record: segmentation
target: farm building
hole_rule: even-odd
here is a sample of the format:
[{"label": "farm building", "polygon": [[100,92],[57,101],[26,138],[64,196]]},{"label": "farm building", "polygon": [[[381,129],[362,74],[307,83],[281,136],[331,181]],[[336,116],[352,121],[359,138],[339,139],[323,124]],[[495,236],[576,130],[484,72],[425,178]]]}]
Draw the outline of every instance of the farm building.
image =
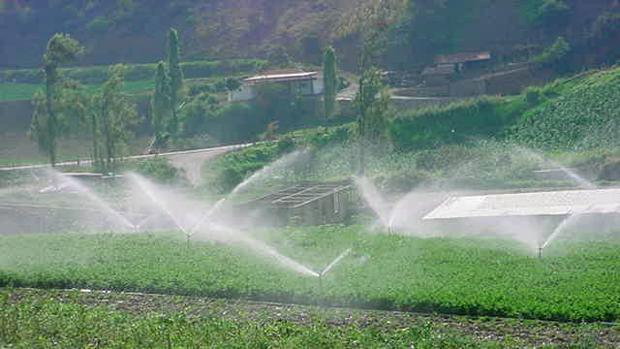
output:
[{"label": "farm building", "polygon": [[246,211],[258,211],[274,218],[277,225],[287,224],[317,225],[344,222],[350,215],[353,202],[353,189],[350,182],[333,182],[331,183],[302,183],[273,193],[240,205],[238,209]]},{"label": "farm building", "polygon": [[257,90],[259,86],[269,84],[278,84],[285,85],[290,92],[303,96],[317,96],[322,94],[324,89],[323,76],[318,72],[290,71],[274,71],[247,78],[243,80],[241,86],[237,90],[229,92],[229,101],[247,101],[256,98],[257,94]]},{"label": "farm building", "polygon": [[434,58],[434,62],[436,66],[440,66],[453,65],[457,71],[461,72],[466,69],[470,69],[485,68],[491,60],[492,57],[490,52],[486,51],[481,52],[465,52],[453,54],[443,55],[439,55]]}]

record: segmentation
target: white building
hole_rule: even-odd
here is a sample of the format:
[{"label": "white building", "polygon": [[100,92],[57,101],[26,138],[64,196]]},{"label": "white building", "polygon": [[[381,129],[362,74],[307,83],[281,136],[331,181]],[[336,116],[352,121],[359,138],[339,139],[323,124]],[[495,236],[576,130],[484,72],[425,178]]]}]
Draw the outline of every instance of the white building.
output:
[{"label": "white building", "polygon": [[322,74],[318,72],[273,72],[244,79],[241,86],[238,90],[229,92],[229,101],[246,101],[254,99],[257,94],[257,90],[258,86],[266,84],[282,84],[287,86],[290,91],[302,96],[317,96],[322,94],[324,90],[324,84]]}]

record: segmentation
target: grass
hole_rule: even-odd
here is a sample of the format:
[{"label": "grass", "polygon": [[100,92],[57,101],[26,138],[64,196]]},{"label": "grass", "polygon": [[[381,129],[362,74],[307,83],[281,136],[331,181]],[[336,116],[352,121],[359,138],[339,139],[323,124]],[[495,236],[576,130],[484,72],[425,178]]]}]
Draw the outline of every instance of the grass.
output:
[{"label": "grass", "polygon": [[544,259],[538,260],[514,243],[504,241],[475,239],[427,239],[369,234],[361,226],[327,226],[316,228],[299,228],[253,233],[268,241],[284,254],[300,261],[314,270],[321,270],[346,248],[353,247],[353,253],[319,283],[317,279],[298,275],[268,257],[260,257],[244,248],[196,242],[187,250],[183,237],[178,234],[146,235],[79,235],[75,234],[12,236],[0,236],[0,285],[54,288],[89,288],[256,299],[308,303],[321,302],[330,304],[468,315],[486,315],[569,321],[617,321],[620,317],[620,276],[619,241],[615,239],[599,242],[561,242],[549,248]]},{"label": "grass", "polygon": [[281,318],[273,319],[263,315],[261,311],[252,310],[254,321],[246,320],[244,315],[233,318],[215,313],[202,316],[196,316],[194,307],[188,306],[177,312],[142,311],[138,314],[102,306],[88,306],[80,303],[79,294],[31,293],[25,295],[9,291],[0,291],[0,306],[3,310],[0,314],[0,346],[20,348],[36,347],[40,348],[55,347],[71,348],[86,347],[178,348],[200,347],[227,348],[400,348],[408,347],[423,348],[518,348],[508,340],[500,342],[475,340],[471,337],[452,331],[439,330],[429,323],[400,327],[375,323],[367,325],[355,323],[335,325],[329,323],[330,319],[319,316],[312,316],[302,324]]}]

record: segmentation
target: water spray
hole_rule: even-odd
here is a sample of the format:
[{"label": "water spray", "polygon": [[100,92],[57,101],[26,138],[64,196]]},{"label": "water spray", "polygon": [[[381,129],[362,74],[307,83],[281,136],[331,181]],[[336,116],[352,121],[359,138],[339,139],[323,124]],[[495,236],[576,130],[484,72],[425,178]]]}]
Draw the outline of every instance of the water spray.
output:
[{"label": "water spray", "polygon": [[319,273],[318,272],[319,286],[320,293],[322,293],[323,288],[322,287],[322,278],[327,274],[343,259],[353,250],[350,248],[348,248],[329,264],[324,270]]}]

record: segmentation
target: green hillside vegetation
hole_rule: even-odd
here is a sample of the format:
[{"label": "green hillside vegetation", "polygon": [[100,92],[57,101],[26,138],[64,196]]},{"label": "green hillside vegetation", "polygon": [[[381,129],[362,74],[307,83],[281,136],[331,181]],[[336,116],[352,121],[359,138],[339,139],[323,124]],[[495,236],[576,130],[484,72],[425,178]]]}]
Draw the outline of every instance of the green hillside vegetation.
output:
[{"label": "green hillside vegetation", "polygon": [[[368,149],[368,174],[381,186],[400,191],[425,183],[429,183],[474,188],[518,188],[548,185],[564,187],[575,183],[562,181],[546,182],[532,178],[532,171],[548,165],[536,153],[553,158],[567,165],[585,164],[600,168],[617,157],[620,144],[619,128],[620,96],[620,67],[584,73],[568,79],[562,79],[540,88],[528,88],[522,95],[506,97],[484,97],[439,107],[402,112],[389,122],[386,132],[391,144]],[[307,129],[285,134],[281,142],[289,143],[293,141],[298,147],[311,149],[310,165],[295,171],[284,171],[276,176],[286,183],[298,180],[338,180],[348,178],[356,173],[358,157],[356,124],[350,123],[342,126]],[[225,192],[251,174],[287,152],[289,148],[263,144],[225,155],[205,167],[205,188]]]},{"label": "green hillside vegetation", "polygon": [[389,132],[395,147],[402,150],[410,150],[431,148],[438,145],[474,142],[481,139],[492,138],[499,140],[507,140],[545,150],[584,150],[604,146],[617,146],[620,138],[609,133],[617,132],[620,108],[620,66],[604,70],[588,72],[571,78],[558,80],[541,88],[529,88],[521,96],[503,98],[485,97],[470,101],[453,104],[448,106],[403,113],[392,122]]},{"label": "green hillside vegetation", "polygon": [[[352,71],[356,66],[358,28],[343,30],[356,15],[364,12],[365,5],[378,4],[377,0],[350,1],[342,0],[199,1],[180,0],[168,1],[125,0],[119,1],[92,0],[85,2],[70,0],[42,1],[29,0],[9,3],[0,12],[0,23],[4,23],[0,36],[1,41],[6,42],[5,48],[0,48],[0,67],[36,67],[46,41],[54,32],[70,33],[86,46],[87,52],[84,61],[89,64],[111,64],[121,59],[129,63],[150,62],[160,58],[162,49],[161,40],[169,27],[175,27],[182,33],[184,57],[194,60],[214,57],[221,59],[236,57],[290,58],[306,63],[320,64],[322,48],[332,43],[338,51],[352,52],[341,63]],[[617,47],[617,12],[612,1],[583,2],[572,0],[542,0],[508,1],[473,0],[465,2],[458,0],[387,0],[398,12],[398,19],[389,24],[388,48],[383,60],[390,69],[411,69],[427,63],[436,54],[462,51],[491,50],[510,58],[525,45],[535,49],[546,46],[559,35],[569,37],[578,54],[594,58],[590,63],[612,62],[619,57]],[[578,66],[587,61],[579,60]],[[30,40],[21,40],[26,35]]]}]

